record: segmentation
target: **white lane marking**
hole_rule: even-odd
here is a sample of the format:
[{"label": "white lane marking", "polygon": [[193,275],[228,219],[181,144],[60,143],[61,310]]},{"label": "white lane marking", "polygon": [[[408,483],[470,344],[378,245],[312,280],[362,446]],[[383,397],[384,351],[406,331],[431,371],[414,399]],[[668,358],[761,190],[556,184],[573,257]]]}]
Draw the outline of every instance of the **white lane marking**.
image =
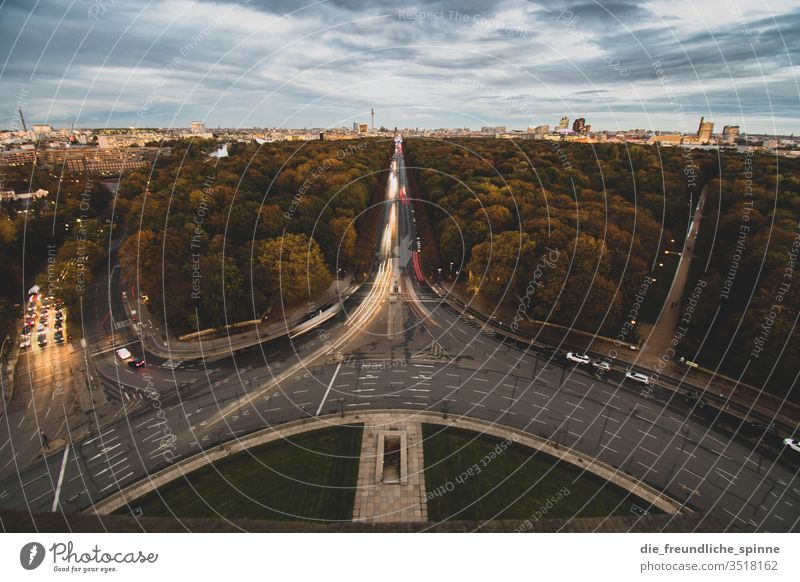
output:
[{"label": "white lane marking", "polygon": [[117,448],[121,446],[121,443],[119,443],[115,445],[106,449],[101,450],[101,452],[90,458],[87,462],[108,454],[108,452]]},{"label": "white lane marking", "polygon": [[66,465],[70,448],[68,444],[65,448],[64,454],[61,465],[53,502],[51,512],[55,512],[57,508],[59,503],[59,499],[64,477],[65,475]]},{"label": "white lane marking", "polygon": [[337,366],[337,367],[330,381],[317,410],[316,415],[319,415],[322,409],[330,391],[342,365],[341,361]]}]

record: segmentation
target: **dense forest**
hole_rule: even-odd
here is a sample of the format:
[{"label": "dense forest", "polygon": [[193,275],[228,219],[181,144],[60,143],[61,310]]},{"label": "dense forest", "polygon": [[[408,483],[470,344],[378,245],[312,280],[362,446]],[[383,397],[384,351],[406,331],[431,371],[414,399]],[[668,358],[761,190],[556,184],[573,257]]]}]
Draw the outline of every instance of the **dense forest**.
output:
[{"label": "dense forest", "polygon": [[472,292],[479,292],[493,302],[515,307],[527,293],[530,306],[526,316],[614,337],[626,319],[633,296],[646,278],[658,276],[660,253],[682,240],[690,218],[690,203],[697,198],[705,167],[710,165],[710,154],[695,152],[686,157],[680,150],[617,144],[596,145],[555,142],[472,139],[441,141],[414,139],[407,146],[409,165],[412,169],[434,225],[441,265],[428,265],[436,268],[454,263]]},{"label": "dense forest", "polygon": [[119,251],[120,263],[128,274],[137,276],[142,293],[147,293],[157,313],[165,313],[171,329],[179,333],[258,318],[287,303],[309,300],[330,285],[333,274],[362,273],[368,268],[374,242],[359,244],[359,239],[374,236],[366,217],[374,196],[380,192],[392,147],[391,139],[358,141],[255,144],[232,144],[227,158],[209,159],[201,142],[172,148],[172,156],[157,164],[151,176],[136,172],[126,176],[118,189],[115,212],[125,217],[126,238]]},{"label": "dense forest", "polygon": [[720,178],[709,185],[708,196],[695,252],[690,281],[702,280],[708,283],[700,295],[694,315],[698,322],[690,327],[686,355],[709,367],[754,385],[767,387],[770,392],[798,401],[800,397],[796,388],[790,395],[800,369],[800,335],[796,326],[800,307],[800,207],[800,161],[761,154],[725,154],[721,160]]}]

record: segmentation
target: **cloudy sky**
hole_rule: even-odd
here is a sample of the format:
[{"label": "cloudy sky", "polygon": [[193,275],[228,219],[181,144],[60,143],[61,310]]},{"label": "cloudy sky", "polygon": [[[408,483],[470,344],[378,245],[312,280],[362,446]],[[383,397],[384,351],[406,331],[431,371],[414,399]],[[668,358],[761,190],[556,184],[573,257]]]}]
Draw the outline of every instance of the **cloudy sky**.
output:
[{"label": "cloudy sky", "polygon": [[0,0],[0,128],[16,126],[16,107],[22,107],[29,122],[98,127],[187,127],[192,119],[204,120],[209,127],[335,127],[368,120],[371,106],[376,110],[376,125],[422,128],[497,125],[513,128],[556,123],[562,115],[585,117],[596,129],[652,128],[694,131],[701,114],[718,125],[737,124],[750,133],[800,133],[800,6],[796,0],[603,0],[550,0],[540,3],[517,0],[433,0],[402,3],[373,0],[328,0],[305,4],[302,0]]}]

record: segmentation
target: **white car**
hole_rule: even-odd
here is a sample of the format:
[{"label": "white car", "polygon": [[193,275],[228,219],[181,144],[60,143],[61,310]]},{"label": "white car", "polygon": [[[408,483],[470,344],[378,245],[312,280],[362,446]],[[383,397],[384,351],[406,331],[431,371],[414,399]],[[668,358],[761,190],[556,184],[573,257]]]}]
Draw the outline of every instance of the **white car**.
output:
[{"label": "white car", "polygon": [[566,354],[566,358],[571,361],[581,364],[586,364],[590,363],[590,359],[588,355],[581,353],[577,353],[569,352]]},{"label": "white car", "polygon": [[787,446],[796,451],[800,452],[800,440],[796,439],[788,438],[783,439],[783,444]]},{"label": "white car", "polygon": [[625,373],[625,378],[647,385],[650,384],[650,377],[644,374],[637,372],[629,371]]},{"label": "white car", "polygon": [[598,361],[592,365],[600,371],[607,372],[611,371],[611,364],[607,361]]},{"label": "white car", "polygon": [[133,357],[132,356],[132,355],[128,349],[124,348],[116,349],[116,353],[120,359],[126,361]]}]

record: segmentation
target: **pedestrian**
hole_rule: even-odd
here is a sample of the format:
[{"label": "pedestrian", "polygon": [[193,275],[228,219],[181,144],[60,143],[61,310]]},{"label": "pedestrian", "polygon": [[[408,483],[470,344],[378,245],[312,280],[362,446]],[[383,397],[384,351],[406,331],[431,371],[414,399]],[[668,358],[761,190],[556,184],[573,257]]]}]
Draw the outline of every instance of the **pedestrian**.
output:
[{"label": "pedestrian", "polygon": [[50,442],[48,437],[43,430],[40,430],[40,439],[41,437],[42,444],[45,449],[49,449]]}]

